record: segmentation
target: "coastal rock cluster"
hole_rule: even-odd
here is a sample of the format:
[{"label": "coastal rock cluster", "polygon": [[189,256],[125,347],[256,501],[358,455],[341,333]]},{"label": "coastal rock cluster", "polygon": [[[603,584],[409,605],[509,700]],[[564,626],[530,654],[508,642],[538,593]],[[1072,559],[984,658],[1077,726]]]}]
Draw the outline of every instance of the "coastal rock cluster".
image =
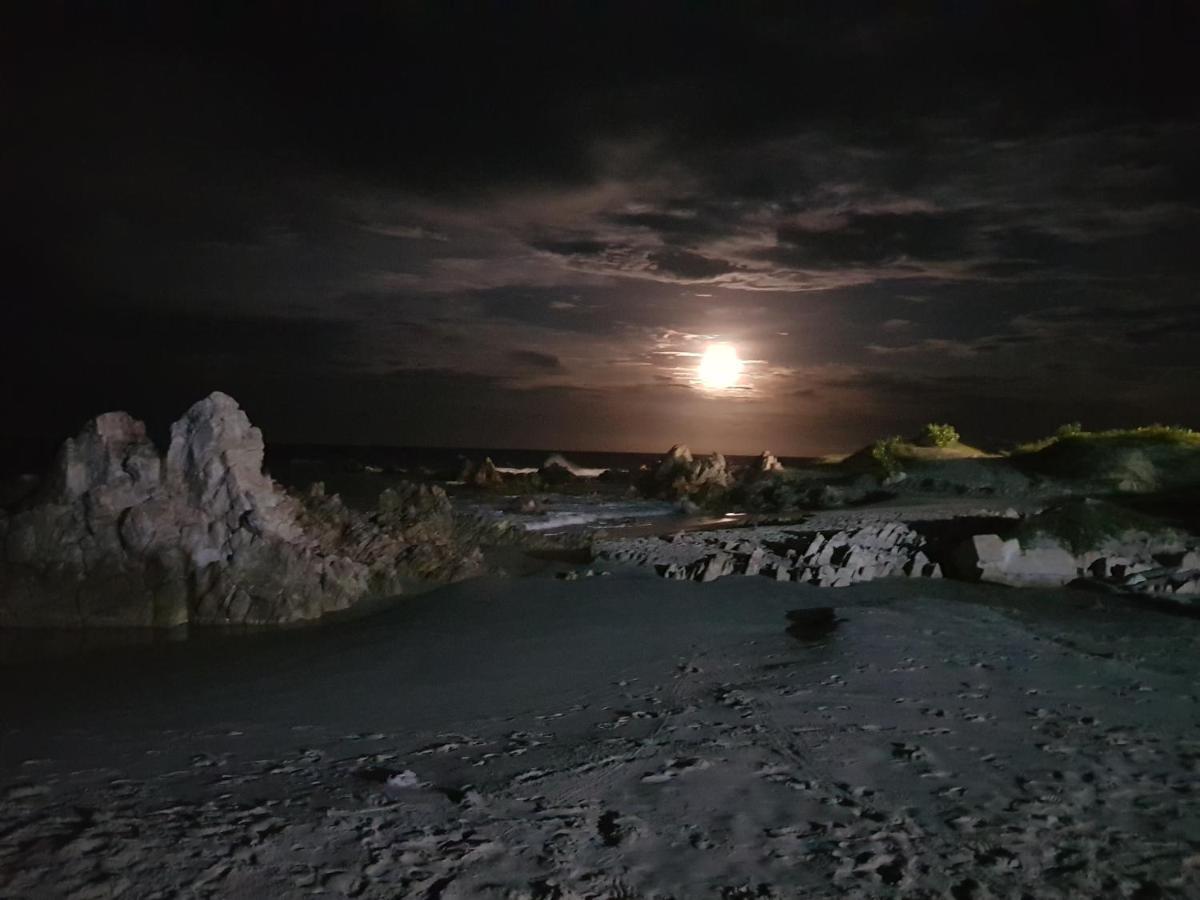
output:
[{"label": "coastal rock cluster", "polygon": [[1183,545],[1176,541],[1156,541],[1149,535],[1129,534],[1096,548],[1077,553],[1054,540],[1040,540],[1025,545],[1016,537],[1005,539],[996,534],[978,534],[963,542],[955,551],[953,568],[963,578],[1020,587],[1059,587],[1078,581],[1135,593],[1165,595],[1182,598],[1200,597],[1200,549]]},{"label": "coastal rock cluster", "polygon": [[464,465],[458,479],[468,485],[481,488],[495,487],[503,484],[504,479],[490,457],[486,457],[477,465],[468,460]]},{"label": "coastal rock cluster", "polygon": [[389,496],[373,518],[330,513],[331,500],[308,509],[263,473],[263,439],[233,398],[218,392],[196,403],[171,428],[169,446],[164,458],[148,437],[144,424],[123,412],[106,413],[87,423],[78,436],[65,442],[42,489],[11,516],[0,520],[0,625],[81,626],[174,626],[184,624],[276,624],[317,619],[369,597],[396,592],[403,574],[452,577],[464,567],[460,555],[450,551],[453,524],[444,495]]},{"label": "coastal rock cluster", "polygon": [[596,546],[597,556],[608,561],[653,566],[661,577],[709,582],[728,575],[761,575],[780,581],[800,582],[826,587],[841,587],[885,577],[942,577],[941,567],[929,558],[924,537],[901,522],[867,524],[847,530],[806,532],[799,530],[755,529],[753,539],[748,539],[746,530],[728,530],[677,534],[668,540],[653,538],[601,543]]},{"label": "coastal rock cluster", "polygon": [[655,468],[648,472],[641,487],[645,496],[673,500],[700,497],[712,492],[724,491],[734,482],[723,455],[717,452],[697,460],[686,445],[678,444],[673,446]]}]

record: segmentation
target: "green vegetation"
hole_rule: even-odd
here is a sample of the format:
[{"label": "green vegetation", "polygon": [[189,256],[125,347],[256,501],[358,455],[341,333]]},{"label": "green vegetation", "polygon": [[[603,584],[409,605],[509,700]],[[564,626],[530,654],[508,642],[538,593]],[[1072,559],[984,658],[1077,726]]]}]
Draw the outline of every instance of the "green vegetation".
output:
[{"label": "green vegetation", "polygon": [[1053,436],[1019,445],[1013,451],[1014,456],[1036,453],[1060,443],[1073,442],[1106,443],[1114,445],[1143,445],[1200,446],[1200,433],[1181,426],[1168,426],[1159,424],[1123,429],[1115,429],[1093,432],[1083,430],[1079,423],[1071,423],[1059,427]]},{"label": "green vegetation", "polygon": [[870,456],[884,471],[890,477],[899,474],[902,470],[900,458],[904,441],[898,436],[893,436],[875,441],[871,448]]},{"label": "green vegetation", "polygon": [[918,438],[916,443],[926,446],[942,448],[946,448],[960,443],[960,436],[954,426],[947,424],[928,423],[924,426]]},{"label": "green vegetation", "polygon": [[1200,433],[1184,427],[1157,425],[1100,431],[1086,431],[1075,425],[1061,427],[1053,436],[1017,447],[1011,455],[1012,461],[1021,468],[1045,476],[1088,482],[1097,490],[1109,490],[1121,493],[1143,493],[1167,491],[1200,484]]},{"label": "green vegetation", "polygon": [[883,438],[836,462],[844,469],[877,475],[881,470],[888,478],[919,467],[955,460],[987,458],[991,455],[961,442],[957,431],[952,425],[931,423],[923,427],[920,434],[908,439],[895,435]]},{"label": "green vegetation", "polygon": [[1116,505],[1086,498],[1050,509],[1023,523],[1013,535],[1025,546],[1038,537],[1049,537],[1078,554],[1098,549],[1108,541],[1116,539],[1130,532],[1138,532],[1161,537],[1170,537],[1174,532],[1157,520]]}]

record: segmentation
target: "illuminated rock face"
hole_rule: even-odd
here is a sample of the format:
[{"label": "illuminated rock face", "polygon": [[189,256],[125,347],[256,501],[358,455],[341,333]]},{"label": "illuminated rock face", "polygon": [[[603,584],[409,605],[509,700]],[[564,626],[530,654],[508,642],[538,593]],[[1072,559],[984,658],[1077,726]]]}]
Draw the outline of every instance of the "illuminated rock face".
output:
[{"label": "illuminated rock face", "polygon": [[673,445],[642,486],[643,492],[648,496],[678,499],[707,492],[725,490],[732,482],[725,458],[718,452],[697,460],[686,445]]},{"label": "illuminated rock face", "polygon": [[660,576],[671,579],[710,581],[731,575],[765,576],[778,581],[793,581],[825,587],[841,587],[885,577],[942,577],[941,569],[925,552],[928,548],[923,537],[902,522],[862,525],[848,530],[807,532],[797,528],[766,528],[686,533],[671,541],[640,538],[599,542],[595,545],[598,558],[653,567]]},{"label": "illuminated rock face", "polygon": [[965,541],[956,551],[955,567],[965,578],[1015,586],[1036,586],[1055,587],[1065,585],[1080,576],[1082,569],[1075,556],[1059,546],[1053,545],[1023,548],[1017,538],[1003,540],[996,534],[978,534]]},{"label": "illuminated rock face", "polygon": [[782,471],[783,467],[779,460],[769,451],[764,450],[761,454],[754,469],[752,470],[760,474],[767,474]]},{"label": "illuminated rock face", "polygon": [[[412,573],[411,557],[428,564],[420,574],[436,577],[461,568],[444,494],[432,517],[429,503],[409,503],[401,513],[389,509],[359,522],[340,506],[335,527],[329,527],[332,499],[323,500],[323,520],[263,473],[263,438],[232,397],[217,392],[193,405],[173,427],[165,461],[146,436],[144,425],[123,412],[100,415],[64,444],[44,490],[34,503],[0,524],[0,625],[66,625],[173,626],[183,624],[272,624],[313,620],[372,595],[398,593],[401,578]],[[424,542],[421,552],[411,553],[412,538]]]},{"label": "illuminated rock face", "polygon": [[976,534],[956,547],[953,556],[953,575],[968,580],[976,580],[1018,587],[1058,587],[1080,580],[1121,591],[1156,595],[1188,597],[1200,595],[1200,551],[1173,543],[1157,541],[1149,535],[1128,532],[1120,537],[1107,539],[1091,549],[1076,554],[1054,540],[1044,538],[1025,546],[1016,538],[1003,539],[995,534]]}]

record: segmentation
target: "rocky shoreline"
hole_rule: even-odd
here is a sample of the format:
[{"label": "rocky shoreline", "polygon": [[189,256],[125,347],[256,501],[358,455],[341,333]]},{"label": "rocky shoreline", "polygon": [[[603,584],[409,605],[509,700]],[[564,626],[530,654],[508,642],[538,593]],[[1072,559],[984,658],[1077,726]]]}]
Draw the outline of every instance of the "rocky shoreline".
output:
[{"label": "rocky shoreline", "polygon": [[[192,406],[171,428],[168,449],[160,454],[142,423],[122,411],[99,415],[63,445],[49,473],[27,497],[0,514],[0,627],[174,627],[184,625],[281,625],[315,621],[421,588],[503,569],[488,562],[490,549],[513,553],[553,549],[589,554],[595,565],[647,567],[666,579],[705,581],[736,575],[839,588],[883,578],[949,578],[1025,587],[1075,586],[1150,596],[1190,607],[1200,599],[1200,539],[1081,493],[1096,482],[1090,469],[1074,480],[1031,474],[1008,460],[954,447],[944,459],[936,448],[911,446],[907,472],[864,451],[822,468],[786,468],[771,452],[733,466],[719,452],[699,457],[680,444],[637,473],[583,468],[554,453],[537,469],[503,470],[489,458],[464,464],[456,481],[416,483],[391,479],[375,488],[369,505],[349,505],[318,481],[301,490],[287,490],[264,472],[264,438],[232,397],[217,392]],[[589,516],[554,511],[560,500],[593,496],[609,517],[653,503],[675,511],[677,521],[608,524]],[[1100,466],[1114,490],[1130,487],[1122,471],[1131,453],[1118,447],[1118,467]],[[1141,485],[1161,481],[1137,452]],[[747,524],[726,528],[720,514],[745,510]]]},{"label": "rocky shoreline", "polygon": [[1073,501],[1045,512],[1035,507],[1022,514],[1012,507],[936,505],[881,508],[814,514],[790,526],[754,526],[646,537],[597,540],[594,547],[598,563],[651,567],[660,577],[706,582],[733,575],[756,576],[833,588],[893,577],[949,578],[1019,587],[1081,587],[1156,597],[1200,609],[1200,540],[1175,530],[1152,533],[1130,530],[1106,537],[1087,548],[1070,548],[1061,538],[1037,530],[1043,518],[1096,505],[1089,501]]}]

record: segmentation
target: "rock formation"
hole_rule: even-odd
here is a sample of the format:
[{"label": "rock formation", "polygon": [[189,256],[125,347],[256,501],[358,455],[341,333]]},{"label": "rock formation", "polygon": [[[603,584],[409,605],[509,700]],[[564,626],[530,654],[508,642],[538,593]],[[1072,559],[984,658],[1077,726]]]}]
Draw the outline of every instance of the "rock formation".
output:
[{"label": "rock formation", "polygon": [[[321,520],[263,473],[263,438],[231,397],[217,392],[195,404],[173,425],[165,460],[147,437],[144,425],[121,411],[98,416],[64,444],[42,491],[0,525],[0,624],[62,626],[171,626],[183,624],[273,624],[312,620],[368,597],[397,591],[399,578],[410,573],[438,576],[457,574],[463,557],[428,549],[430,533],[446,534],[454,527],[445,504],[440,520],[414,504],[379,512],[376,520],[358,523],[347,516],[336,528],[318,527]],[[405,560],[432,554],[435,564],[406,567]]]},{"label": "rock formation", "polygon": [[752,477],[759,477],[777,472],[782,471],[784,467],[776,457],[769,450],[764,450],[756,461],[749,469],[748,474]]},{"label": "rock formation", "polygon": [[504,480],[502,475],[497,469],[490,457],[485,457],[477,466],[469,461],[465,463],[459,479],[468,485],[479,487],[492,487],[502,485]]},{"label": "rock formation", "polygon": [[704,495],[720,492],[728,488],[732,482],[724,456],[718,452],[699,460],[694,459],[688,447],[684,445],[673,445],[659,464],[649,472],[642,485],[643,493],[649,496],[671,499],[679,499],[699,494]]},{"label": "rock formation", "polygon": [[577,480],[580,476],[575,466],[560,454],[556,453],[550,455],[542,464],[539,469],[538,474],[541,480],[548,485],[560,485]]},{"label": "rock formation", "polygon": [[598,542],[594,548],[599,559],[653,566],[661,577],[706,582],[730,575],[761,575],[780,581],[793,581],[828,587],[840,587],[885,577],[942,577],[940,566],[929,558],[924,537],[900,521],[864,525],[849,530],[808,532],[797,529],[751,529],[682,533],[669,543],[656,538]]},{"label": "rock formation", "polygon": [[1062,586],[1079,577],[1081,572],[1074,555],[1059,545],[1046,543],[1040,546],[1023,548],[1017,538],[1005,540],[995,534],[977,534],[964,541],[956,550],[954,556],[955,572],[970,580],[978,580],[1015,586]]},{"label": "rock formation", "polygon": [[1200,550],[1194,547],[1186,548],[1177,541],[1156,540],[1150,535],[1131,533],[1103,541],[1095,547],[1077,553],[1050,537],[1024,542],[1015,537],[1005,539],[996,534],[980,534],[972,536],[957,547],[953,555],[953,572],[957,577],[1019,587],[1058,587],[1079,581],[1123,591],[1183,598],[1200,597]]}]

